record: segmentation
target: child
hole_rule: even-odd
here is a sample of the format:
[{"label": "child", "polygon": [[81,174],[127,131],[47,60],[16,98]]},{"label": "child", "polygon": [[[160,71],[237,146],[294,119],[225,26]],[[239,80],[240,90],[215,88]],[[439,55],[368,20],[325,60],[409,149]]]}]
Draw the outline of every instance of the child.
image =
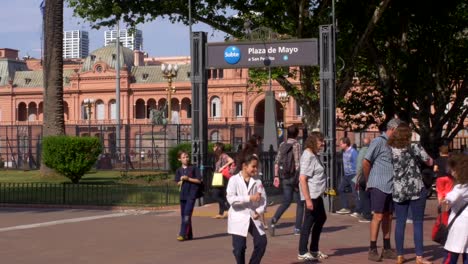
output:
[{"label": "child", "polygon": [[193,239],[192,226],[191,219],[198,191],[202,182],[201,174],[197,167],[193,166],[190,166],[188,153],[184,151],[178,151],[178,159],[182,164],[182,166],[176,170],[175,180],[178,184],[180,188],[180,199],[181,221],[181,225],[179,234],[176,239],[179,241],[189,240]]},{"label": "child", "polygon": [[446,195],[444,202],[451,210],[449,220],[449,224],[457,213],[461,211],[461,214],[456,218],[449,231],[444,248],[447,250],[447,254],[443,262],[445,264],[456,264],[460,254],[462,254],[463,262],[464,264],[468,264],[468,207],[465,206],[468,202],[468,155],[461,155],[451,158],[449,161],[449,166],[451,169],[451,173],[456,180],[456,184],[451,192]]},{"label": "child", "polygon": [[450,192],[454,185],[454,180],[448,169],[448,161],[449,157],[448,152],[448,146],[442,145],[444,146],[439,147],[439,152],[440,156],[433,162],[435,163],[434,167],[434,171],[437,177],[436,182],[436,188],[439,205],[445,198],[446,194]]},{"label": "child", "polygon": [[260,179],[254,178],[257,174],[258,158],[255,154],[247,154],[239,159],[242,170],[237,174],[230,178],[227,188],[227,200],[231,206],[229,210],[228,219],[228,233],[232,235],[233,246],[234,248],[233,252],[237,263],[245,263],[246,239],[248,232],[253,236],[254,249],[249,263],[254,264],[260,263],[266,249],[267,241],[266,235],[264,231],[263,225],[260,219],[260,215],[264,212],[266,204],[266,194]]}]

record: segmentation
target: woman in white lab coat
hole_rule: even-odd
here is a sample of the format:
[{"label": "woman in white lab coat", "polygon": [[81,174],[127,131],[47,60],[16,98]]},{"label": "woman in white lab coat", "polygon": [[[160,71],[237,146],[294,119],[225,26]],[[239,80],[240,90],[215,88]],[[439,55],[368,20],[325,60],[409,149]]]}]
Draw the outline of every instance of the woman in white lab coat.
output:
[{"label": "woman in white lab coat", "polygon": [[245,263],[246,239],[248,232],[253,236],[254,249],[249,264],[259,264],[266,250],[267,240],[262,223],[259,216],[264,212],[266,204],[266,194],[262,183],[260,179],[256,178],[258,162],[258,157],[253,154],[247,154],[239,159],[242,170],[237,174],[230,178],[227,188],[227,200],[231,206],[229,210],[228,219],[228,233],[232,235],[233,247],[233,251],[237,264]]}]

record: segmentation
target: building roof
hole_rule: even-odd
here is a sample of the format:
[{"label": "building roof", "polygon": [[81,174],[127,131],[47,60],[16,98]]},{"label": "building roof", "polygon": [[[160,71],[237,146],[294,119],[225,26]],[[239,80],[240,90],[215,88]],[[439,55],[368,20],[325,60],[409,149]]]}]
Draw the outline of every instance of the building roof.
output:
[{"label": "building roof", "polygon": [[[43,72],[42,70],[40,71],[17,71],[14,79],[13,84],[16,88],[43,87]],[[63,73],[63,80],[64,78],[63,85],[64,87],[69,86],[69,77],[75,72],[72,70],[64,70]]]},{"label": "building roof", "polygon": [[[149,83],[168,82],[163,76],[161,70],[161,66],[136,66],[132,68],[131,74],[134,76],[135,83]],[[190,76],[187,75],[190,70],[190,64],[186,64],[184,65],[179,65],[179,69],[177,77],[172,80],[174,81],[190,81]]]},{"label": "building roof", "polygon": [[[104,47],[103,47],[94,51],[90,53],[90,55],[84,60],[81,71],[85,72],[93,70],[94,64],[100,61],[106,63],[110,68],[115,69],[116,65],[116,60],[115,56],[116,52],[116,45],[109,45]],[[128,72],[133,67],[134,63],[134,58],[133,51],[121,45],[120,50],[120,66],[123,67],[124,65],[127,66]]]},{"label": "building roof", "polygon": [[9,80],[13,80],[17,71],[26,71],[27,69],[26,63],[20,61],[8,59],[0,59],[0,86],[4,86],[7,85]]}]

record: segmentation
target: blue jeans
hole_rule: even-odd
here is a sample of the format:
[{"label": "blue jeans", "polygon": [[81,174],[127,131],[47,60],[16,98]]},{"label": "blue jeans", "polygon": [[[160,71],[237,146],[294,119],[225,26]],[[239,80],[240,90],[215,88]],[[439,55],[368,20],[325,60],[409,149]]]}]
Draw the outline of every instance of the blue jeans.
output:
[{"label": "blue jeans", "polygon": [[356,206],[355,211],[359,213],[361,213],[361,209],[358,200],[359,199],[355,188],[355,183],[351,180],[356,176],[354,175],[344,175],[341,179],[341,181],[339,187],[338,186],[339,197],[341,204],[342,208],[350,209],[349,204],[346,196],[345,193],[346,188],[350,188],[352,192],[352,194],[356,202],[355,203]]},{"label": "blue jeans", "polygon": [[192,239],[193,237],[192,224],[191,220],[195,203],[195,199],[190,199],[188,200],[180,200],[181,221],[181,225],[179,235],[184,237],[186,239]]},{"label": "blue jeans", "polygon": [[277,223],[285,211],[288,209],[294,198],[297,204],[296,213],[296,217],[295,228],[301,230],[304,213],[304,202],[300,200],[300,197],[299,193],[298,188],[294,183],[294,179],[282,179],[283,196],[283,200],[281,205],[279,206],[272,219],[273,224]]},{"label": "blue jeans", "polygon": [[415,247],[416,256],[422,256],[424,251],[423,248],[423,222],[426,203],[426,195],[427,191],[424,187],[421,191],[419,199],[406,201],[399,203],[395,202],[394,204],[395,208],[396,220],[395,236],[396,250],[398,255],[403,255],[404,251],[404,237],[405,233],[406,221],[408,218],[408,213],[410,209],[413,217],[413,232]]}]

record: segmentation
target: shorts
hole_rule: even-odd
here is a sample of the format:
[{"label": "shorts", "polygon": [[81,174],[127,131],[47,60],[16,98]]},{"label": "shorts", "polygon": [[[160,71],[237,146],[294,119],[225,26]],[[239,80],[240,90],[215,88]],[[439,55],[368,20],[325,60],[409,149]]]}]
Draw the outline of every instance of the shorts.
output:
[{"label": "shorts", "polygon": [[380,190],[376,188],[369,188],[368,190],[370,194],[371,211],[374,213],[393,213],[394,207],[392,198],[392,194],[385,193]]}]

